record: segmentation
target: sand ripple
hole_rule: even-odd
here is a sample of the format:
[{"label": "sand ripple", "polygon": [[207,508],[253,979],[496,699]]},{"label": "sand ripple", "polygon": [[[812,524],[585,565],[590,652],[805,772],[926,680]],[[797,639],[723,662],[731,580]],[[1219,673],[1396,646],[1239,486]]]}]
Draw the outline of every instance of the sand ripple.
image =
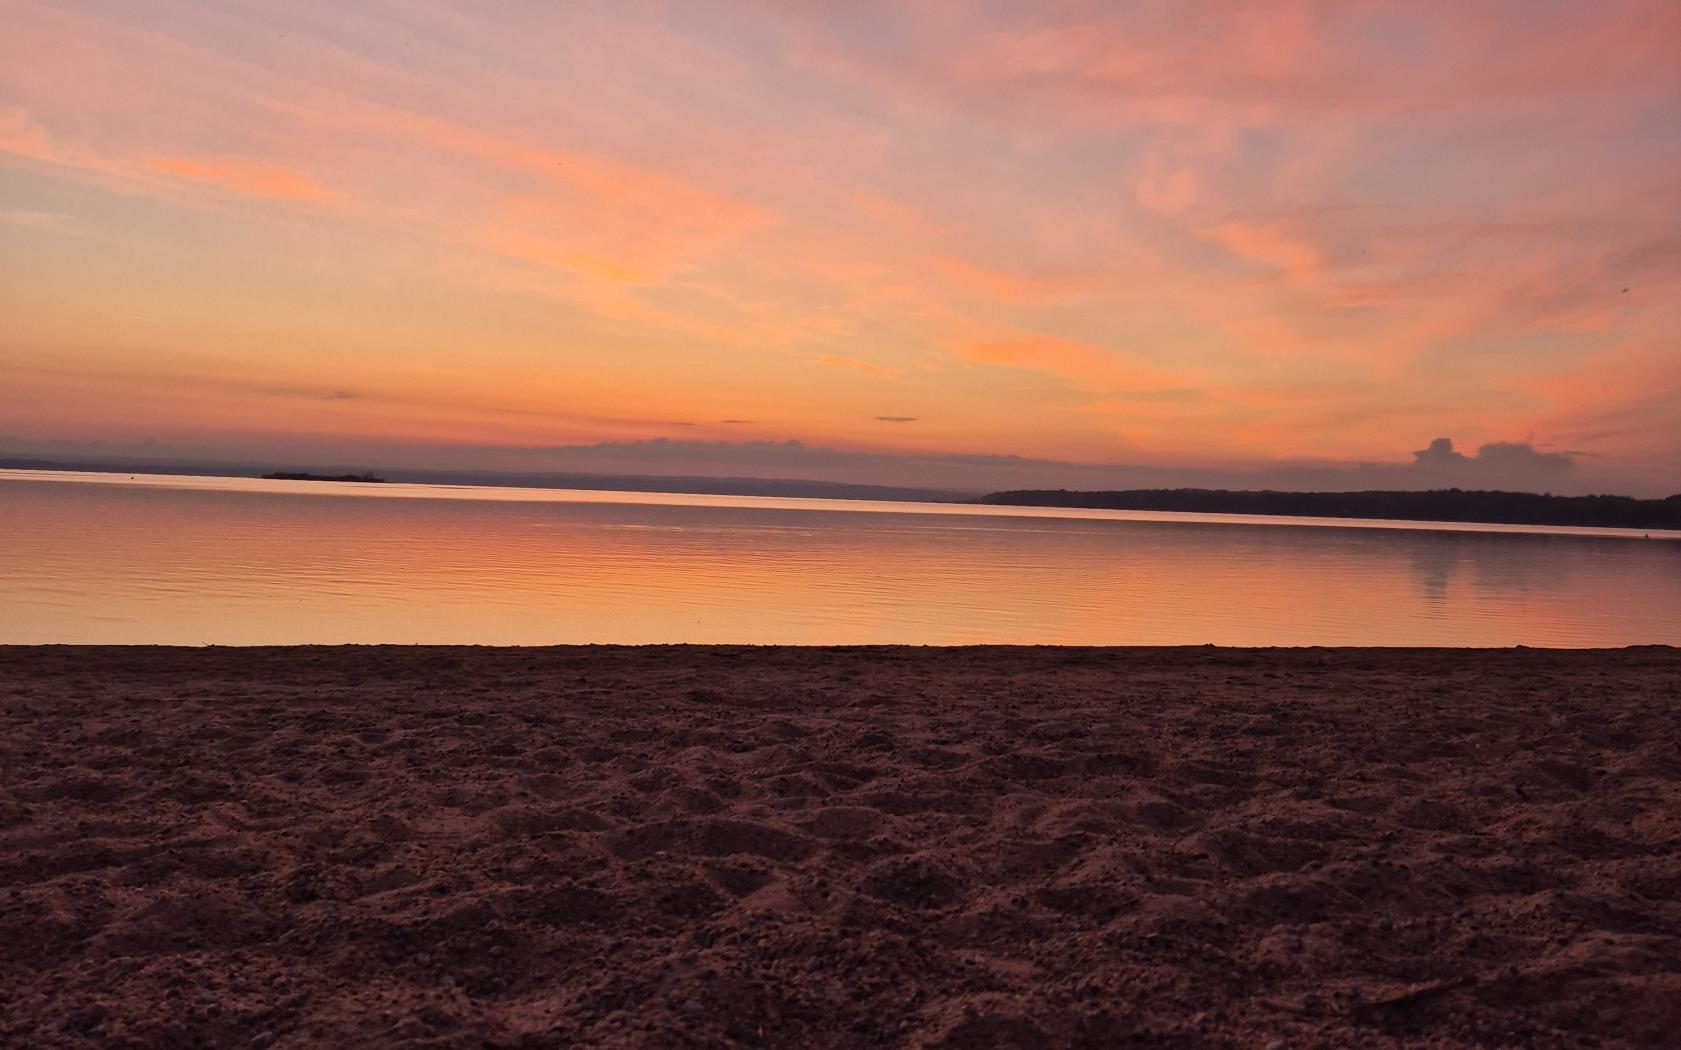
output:
[{"label": "sand ripple", "polygon": [[33,1047],[1068,1046],[1664,1046],[1681,1030],[1681,654],[1662,648],[1603,653],[1157,650],[552,649],[0,650],[0,1043]]}]

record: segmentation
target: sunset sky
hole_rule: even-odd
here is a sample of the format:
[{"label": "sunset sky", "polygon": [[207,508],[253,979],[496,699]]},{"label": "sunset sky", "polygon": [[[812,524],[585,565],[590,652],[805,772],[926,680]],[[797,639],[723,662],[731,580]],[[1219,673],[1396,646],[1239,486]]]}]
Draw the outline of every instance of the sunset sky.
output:
[{"label": "sunset sky", "polygon": [[[1290,472],[1377,464],[1518,487],[1681,492],[1681,4],[1672,0],[1035,3],[952,2],[444,3],[437,0],[266,0],[242,3],[0,0],[0,451],[145,450],[344,463],[758,473],[927,484],[1059,481],[1106,463],[1161,468],[1160,479],[1295,478]],[[1413,457],[1439,436],[1459,449]]]}]

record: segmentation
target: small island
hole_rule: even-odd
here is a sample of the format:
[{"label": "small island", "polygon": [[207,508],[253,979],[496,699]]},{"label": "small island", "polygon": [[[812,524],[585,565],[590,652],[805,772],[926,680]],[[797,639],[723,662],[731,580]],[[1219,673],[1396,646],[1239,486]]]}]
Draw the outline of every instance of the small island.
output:
[{"label": "small island", "polygon": [[263,479],[268,480],[344,482],[367,483],[386,483],[386,479],[377,477],[370,473],[337,475],[324,475],[300,472],[276,472],[263,475]]}]

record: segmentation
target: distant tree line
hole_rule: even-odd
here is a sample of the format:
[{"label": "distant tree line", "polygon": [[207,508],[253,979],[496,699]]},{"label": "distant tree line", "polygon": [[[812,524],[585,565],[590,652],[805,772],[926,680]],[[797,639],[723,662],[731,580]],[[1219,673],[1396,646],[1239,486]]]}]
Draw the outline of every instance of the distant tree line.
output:
[{"label": "distant tree line", "polygon": [[1212,490],[1208,489],[1145,489],[1118,491],[1023,490],[994,492],[978,499],[982,504],[1297,516],[1656,529],[1681,529],[1681,493],[1661,500],[1609,495],[1578,496],[1471,490],[1314,492]]},{"label": "distant tree line", "polygon": [[386,483],[384,479],[367,472],[360,474],[340,474],[334,475],[303,472],[275,472],[262,475],[263,480],[315,481],[361,483]]}]

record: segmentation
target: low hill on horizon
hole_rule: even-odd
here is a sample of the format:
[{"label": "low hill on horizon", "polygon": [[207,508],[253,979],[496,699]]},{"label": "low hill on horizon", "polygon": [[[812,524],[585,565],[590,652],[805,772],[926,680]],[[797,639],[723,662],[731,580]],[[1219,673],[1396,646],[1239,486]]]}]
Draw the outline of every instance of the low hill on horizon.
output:
[{"label": "low hill on horizon", "polygon": [[1446,489],[1419,491],[1385,490],[1339,492],[1309,492],[1196,489],[1148,489],[1116,491],[1024,490],[993,492],[975,501],[980,504],[1129,510],[1512,524],[1681,530],[1681,493],[1660,500],[1611,495],[1569,496],[1501,491]]}]

